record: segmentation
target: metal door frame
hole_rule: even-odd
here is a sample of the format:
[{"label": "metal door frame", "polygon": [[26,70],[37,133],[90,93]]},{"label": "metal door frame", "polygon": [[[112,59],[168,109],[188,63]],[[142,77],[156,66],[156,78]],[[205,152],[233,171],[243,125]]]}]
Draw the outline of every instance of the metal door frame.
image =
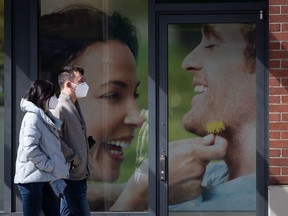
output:
[{"label": "metal door frame", "polygon": [[[149,10],[149,83],[149,94],[149,101],[155,102],[149,106],[149,113],[153,121],[149,122],[150,127],[149,131],[150,133],[149,148],[152,149],[158,146],[155,150],[156,160],[154,173],[157,173],[156,194],[159,199],[151,197],[150,204],[156,203],[157,215],[168,215],[168,183],[167,179],[161,182],[159,173],[160,165],[160,158],[163,153],[167,159],[168,130],[167,128],[168,120],[167,101],[168,103],[167,92],[168,70],[167,66],[168,52],[167,44],[168,32],[168,24],[187,23],[204,23],[215,22],[220,23],[235,22],[251,22],[256,23],[257,28],[256,43],[257,60],[256,64],[257,68],[257,140],[257,155],[256,159],[257,167],[257,179],[262,180],[257,182],[257,216],[263,216],[268,215],[268,171],[269,169],[268,160],[268,85],[268,27],[267,5],[264,3],[254,4],[252,7],[245,4],[158,4],[150,3]],[[151,140],[156,141],[156,146]],[[165,175],[167,176],[167,170]]]}]

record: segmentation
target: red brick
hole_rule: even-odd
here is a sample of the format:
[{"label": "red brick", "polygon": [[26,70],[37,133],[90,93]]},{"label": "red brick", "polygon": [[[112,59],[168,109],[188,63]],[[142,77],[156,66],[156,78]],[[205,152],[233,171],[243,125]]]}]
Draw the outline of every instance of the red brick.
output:
[{"label": "red brick", "polygon": [[286,69],[270,69],[270,76],[274,75],[272,76],[276,77],[287,77],[288,75],[288,70]]},{"label": "red brick", "polygon": [[288,184],[288,176],[269,176],[269,184],[272,185],[279,185]]},{"label": "red brick", "polygon": [[278,23],[273,23],[269,24],[269,29],[271,33],[276,32],[280,32],[280,24]]},{"label": "red brick", "polygon": [[273,34],[274,38],[281,41],[287,41],[288,37],[288,32],[276,32],[274,33]]},{"label": "red brick", "polygon": [[270,70],[272,68],[280,68],[280,60],[269,60],[269,66]]},{"label": "red brick", "polygon": [[270,109],[269,107],[269,112],[288,112],[288,106],[286,105],[269,105]]},{"label": "red brick", "polygon": [[288,184],[288,59],[288,0],[269,0],[269,175],[269,184],[274,185],[281,185]]},{"label": "red brick", "polygon": [[[286,50],[287,52],[288,48],[288,42],[282,42],[281,45],[281,50]],[[287,37],[286,41],[288,39]]]},{"label": "red brick", "polygon": [[281,138],[284,139],[288,139],[288,132],[284,131],[282,131],[281,134]]},{"label": "red brick", "polygon": [[288,85],[288,76],[287,78],[283,78],[281,79],[281,83],[283,87],[287,87]]},{"label": "red brick", "polygon": [[284,175],[288,175],[288,167],[281,167],[281,174]]},{"label": "red brick", "polygon": [[270,94],[269,99],[269,103],[280,104],[280,96],[271,96]]},{"label": "red brick", "polygon": [[282,157],[288,157],[288,149],[283,149],[282,152]]},{"label": "red brick", "polygon": [[275,87],[275,86],[279,87],[280,86],[280,82],[279,78],[270,78],[269,81],[269,86],[271,86]]},{"label": "red brick", "polygon": [[279,140],[281,137],[281,132],[279,131],[273,131],[269,132],[269,139],[272,140]]},{"label": "red brick", "polygon": [[270,166],[288,166],[288,162],[287,158],[270,158],[269,161]]},{"label": "red brick", "polygon": [[282,23],[281,25],[282,27],[282,31],[288,31],[288,24],[286,23]]},{"label": "red brick", "polygon": [[[269,6],[269,14],[280,14],[281,10],[280,12],[281,7],[278,5],[271,5],[273,6]],[[271,30],[270,27],[269,29]]]},{"label": "red brick", "polygon": [[272,113],[274,114],[269,114],[269,121],[274,121],[275,123],[275,121],[279,122],[281,119],[281,114],[279,113],[274,113],[276,114]]},{"label": "red brick", "polygon": [[288,15],[269,15],[269,22],[271,23],[286,22],[287,22],[288,19]]},{"label": "red brick", "polygon": [[[287,69],[288,67],[288,60],[282,60],[281,63],[281,67],[282,69],[285,68]],[[287,43],[287,45],[288,45],[288,44]]]},{"label": "red brick", "polygon": [[269,42],[277,42],[278,41],[279,42],[275,36],[273,35],[276,33],[273,32],[269,32]]},{"label": "red brick", "polygon": [[270,167],[269,170],[269,174],[272,175],[280,175],[281,169],[280,167]]},{"label": "red brick", "polygon": [[269,0],[269,5],[286,5],[288,3],[287,0]]},{"label": "red brick", "polygon": [[[281,8],[281,14],[288,14],[288,6],[284,5],[282,5]],[[276,6],[274,6],[274,7],[278,7]],[[269,6],[269,8],[270,8],[270,7]],[[277,10],[276,9],[276,11],[277,11]],[[270,13],[270,12],[269,11],[269,13]],[[273,6],[272,6],[272,7],[273,7]]]},{"label": "red brick", "polygon": [[[271,140],[269,142],[270,148],[288,148],[288,141],[286,140],[279,140],[275,141]],[[288,162],[288,161],[286,158],[287,162]]]},{"label": "red brick", "polygon": [[269,153],[269,157],[279,157],[281,152],[280,150],[273,149],[271,150],[270,148]]},{"label": "red brick", "polygon": [[281,95],[282,103],[288,103],[288,96],[286,95],[282,96]]},{"label": "red brick", "polygon": [[281,120],[284,121],[288,121],[288,114],[287,113],[283,113],[281,114],[282,116]]},{"label": "red brick", "polygon": [[[269,58],[272,59],[287,59],[288,57],[288,52],[286,51],[269,51]],[[287,39],[288,37],[288,32],[287,34]]]},{"label": "red brick", "polygon": [[280,50],[281,46],[280,47],[280,42],[278,41],[272,41],[274,42],[269,42],[269,50]]},{"label": "red brick", "polygon": [[[287,122],[270,122],[269,129],[272,130],[288,130],[288,126]],[[287,145],[288,147],[288,143],[287,141]]]},{"label": "red brick", "polygon": [[[288,89],[284,87],[270,87],[269,92],[270,95],[288,95]],[[272,112],[274,112],[273,110]]]}]

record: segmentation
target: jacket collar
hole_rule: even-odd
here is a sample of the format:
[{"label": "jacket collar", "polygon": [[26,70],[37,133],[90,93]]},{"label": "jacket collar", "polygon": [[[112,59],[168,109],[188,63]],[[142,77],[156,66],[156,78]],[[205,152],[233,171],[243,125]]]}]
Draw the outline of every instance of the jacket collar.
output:
[{"label": "jacket collar", "polygon": [[53,116],[51,112],[49,111],[48,110],[46,114],[44,111],[38,107],[33,103],[32,102],[27,100],[26,98],[22,98],[20,103],[20,107],[23,112],[31,112],[36,114],[42,121],[51,126],[57,129],[60,129],[62,123],[60,120]]},{"label": "jacket collar", "polygon": [[65,103],[68,103],[69,105],[72,109],[74,113],[78,118],[82,125],[86,125],[82,112],[80,108],[78,100],[74,101],[76,102],[74,103],[70,96],[66,93],[62,91],[61,90],[61,94],[59,96],[58,100]]}]

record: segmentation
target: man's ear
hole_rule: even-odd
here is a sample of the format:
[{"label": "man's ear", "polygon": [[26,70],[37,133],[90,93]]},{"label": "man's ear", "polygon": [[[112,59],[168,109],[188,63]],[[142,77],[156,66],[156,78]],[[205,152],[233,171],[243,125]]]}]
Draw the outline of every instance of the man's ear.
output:
[{"label": "man's ear", "polygon": [[66,81],[64,84],[64,86],[70,88],[71,86],[71,82],[70,81]]}]

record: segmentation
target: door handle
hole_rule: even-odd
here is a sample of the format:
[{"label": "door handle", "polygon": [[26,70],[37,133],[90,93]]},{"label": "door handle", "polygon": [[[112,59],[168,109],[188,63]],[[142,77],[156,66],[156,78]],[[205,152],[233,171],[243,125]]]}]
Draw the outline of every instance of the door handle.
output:
[{"label": "door handle", "polygon": [[160,167],[159,171],[160,179],[161,181],[165,181],[166,179],[166,158],[165,154],[162,153],[160,156]]}]

